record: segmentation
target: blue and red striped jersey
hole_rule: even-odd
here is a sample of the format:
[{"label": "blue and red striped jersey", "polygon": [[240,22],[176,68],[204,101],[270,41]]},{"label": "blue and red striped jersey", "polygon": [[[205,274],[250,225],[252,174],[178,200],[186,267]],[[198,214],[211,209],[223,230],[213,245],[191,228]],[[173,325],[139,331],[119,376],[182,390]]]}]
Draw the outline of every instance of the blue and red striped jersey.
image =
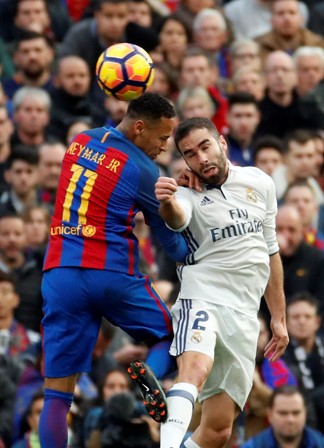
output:
[{"label": "blue and red striped jersey", "polygon": [[56,267],[69,267],[73,266],[98,269],[105,269],[132,274],[139,274],[138,241],[133,233],[134,217],[138,211],[142,211],[148,224],[170,257],[176,261],[183,261],[189,252],[185,241],[182,236],[169,230],[157,212],[159,204],[155,197],[154,188],[159,174],[156,164],[141,150],[129,141],[124,135],[114,128],[102,127],[78,134],[71,143],[63,160],[55,207],[50,230],[50,236],[44,263],[44,271]]}]

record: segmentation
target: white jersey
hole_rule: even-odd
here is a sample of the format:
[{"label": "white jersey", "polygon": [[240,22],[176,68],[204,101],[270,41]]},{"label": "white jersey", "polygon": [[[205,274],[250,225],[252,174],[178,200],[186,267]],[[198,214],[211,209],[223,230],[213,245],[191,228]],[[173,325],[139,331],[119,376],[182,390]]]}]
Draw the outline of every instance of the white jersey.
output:
[{"label": "white jersey", "polygon": [[275,230],[275,218],[277,211],[277,204],[274,184],[271,178],[256,167],[240,167],[230,164],[228,178],[221,187],[205,188],[201,193],[188,188],[180,187],[176,193],[176,199],[182,205],[186,215],[186,224],[176,231],[183,231],[192,252],[187,258],[186,264],[180,267],[181,287],[179,298],[197,300],[201,300],[231,307],[248,315],[255,315],[259,308],[261,298],[266,288],[270,272],[269,256],[279,251]]}]

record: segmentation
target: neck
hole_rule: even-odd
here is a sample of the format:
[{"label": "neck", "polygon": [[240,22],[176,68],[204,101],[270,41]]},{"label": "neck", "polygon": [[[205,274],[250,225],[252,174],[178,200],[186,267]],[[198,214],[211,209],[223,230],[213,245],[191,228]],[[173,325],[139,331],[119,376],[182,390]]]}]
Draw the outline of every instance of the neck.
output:
[{"label": "neck", "polygon": [[312,352],[313,349],[315,344],[315,336],[312,336],[307,338],[298,340],[296,339],[297,344],[305,350],[305,352],[309,353]]},{"label": "neck", "polygon": [[25,130],[18,129],[17,133],[20,140],[21,140],[23,144],[30,145],[37,145],[41,144],[45,142],[45,138],[43,133],[31,134],[24,131]]},{"label": "neck", "polygon": [[11,314],[10,316],[4,317],[0,317],[0,330],[8,329],[9,330],[12,324],[13,320],[13,316]]},{"label": "neck", "polygon": [[7,142],[0,145],[0,163],[1,163],[5,162],[10,154],[11,151],[9,142]]},{"label": "neck", "polygon": [[275,103],[282,106],[288,106],[291,104],[293,96],[292,92],[289,92],[277,94],[277,93],[269,91],[269,98]]},{"label": "neck", "polygon": [[49,71],[46,70],[41,73],[38,77],[34,78],[29,77],[26,73],[21,72],[20,74],[24,85],[32,87],[41,87],[45,85],[49,80],[51,75]]},{"label": "neck", "polygon": [[2,258],[4,262],[9,269],[10,270],[22,267],[24,265],[25,261],[25,257],[23,253],[19,253],[15,258]]},{"label": "neck", "polygon": [[21,195],[16,192],[14,192],[15,194],[22,203],[26,206],[31,206],[35,203],[36,193],[34,189],[24,194]]},{"label": "neck", "polygon": [[298,435],[300,436],[296,436],[296,437],[294,440],[290,441],[289,442],[285,440],[278,436],[276,436],[277,442],[279,443],[280,447],[281,448],[299,448],[302,438],[302,434]]}]

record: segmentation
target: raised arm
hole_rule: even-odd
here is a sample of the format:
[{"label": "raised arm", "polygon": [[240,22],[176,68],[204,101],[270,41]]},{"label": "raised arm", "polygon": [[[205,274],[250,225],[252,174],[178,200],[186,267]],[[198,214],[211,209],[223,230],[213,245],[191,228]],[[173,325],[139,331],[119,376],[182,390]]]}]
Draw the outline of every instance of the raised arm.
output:
[{"label": "raised arm", "polygon": [[272,332],[272,337],[271,339],[265,348],[265,356],[272,362],[278,360],[284,352],[289,342],[288,331],[287,333],[286,322],[285,297],[283,287],[283,270],[279,252],[270,256],[270,276],[266,290],[264,295],[271,315],[271,321],[270,325]]},{"label": "raised arm", "polygon": [[177,201],[174,195],[178,189],[178,185],[175,179],[167,177],[159,177],[155,185],[155,194],[157,199],[160,203],[159,212],[161,216],[168,226],[172,229],[177,230],[181,228],[185,225],[186,221],[186,216],[184,210],[181,206]]}]

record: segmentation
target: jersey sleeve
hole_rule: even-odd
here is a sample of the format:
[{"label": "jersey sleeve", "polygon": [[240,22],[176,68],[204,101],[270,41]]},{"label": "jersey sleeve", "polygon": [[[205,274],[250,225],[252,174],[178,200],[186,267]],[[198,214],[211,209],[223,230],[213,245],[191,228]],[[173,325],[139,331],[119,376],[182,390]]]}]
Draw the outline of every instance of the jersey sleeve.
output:
[{"label": "jersey sleeve", "polygon": [[173,231],[168,228],[163,220],[158,213],[159,203],[155,196],[155,186],[158,176],[158,172],[156,169],[156,173],[143,173],[140,178],[137,195],[137,201],[141,210],[145,216],[146,224],[148,224],[154,234],[159,240],[164,249],[170,258],[178,262],[183,262],[189,254],[189,250],[186,242],[182,235]]},{"label": "jersey sleeve", "polygon": [[279,251],[279,247],[276,236],[276,222],[275,222],[277,211],[277,203],[275,187],[273,180],[268,176],[266,176],[264,184],[266,185],[266,215],[264,223],[263,228],[264,237],[268,247],[269,255],[273,255]]},{"label": "jersey sleeve", "polygon": [[193,202],[190,198],[191,190],[188,188],[183,187],[179,187],[176,193],[175,192],[175,197],[180,206],[182,207],[185,214],[186,219],[184,225],[179,228],[175,229],[172,228],[166,224],[168,228],[175,232],[181,232],[186,229],[190,222],[192,217],[193,206]]}]

